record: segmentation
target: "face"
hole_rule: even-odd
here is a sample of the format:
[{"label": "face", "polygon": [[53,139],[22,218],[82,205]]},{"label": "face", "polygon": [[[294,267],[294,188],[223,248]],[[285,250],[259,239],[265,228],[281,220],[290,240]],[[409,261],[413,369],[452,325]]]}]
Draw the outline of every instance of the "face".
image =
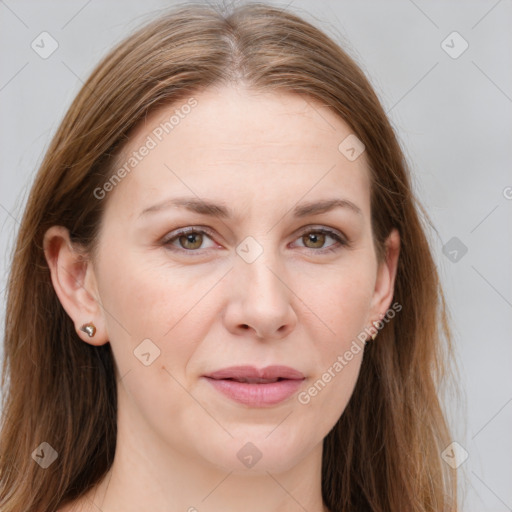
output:
[{"label": "face", "polygon": [[[132,136],[119,159],[117,169],[132,157],[138,160],[106,194],[98,251],[88,278],[102,306],[98,313],[104,336],[111,344],[119,376],[120,418],[153,435],[163,445],[221,468],[243,470],[240,455],[262,455],[255,469],[280,472],[317,449],[343,412],[354,390],[364,351],[363,342],[354,350],[354,340],[390,306],[396,259],[377,264],[370,219],[370,177],[365,153],[350,161],[337,147],[352,132],[348,125],[321,105],[292,94],[252,92],[228,87],[204,91],[187,100],[150,115]],[[217,371],[236,366],[252,366],[255,374],[233,371],[210,378]],[[251,381],[259,369],[275,365],[288,367],[258,375],[266,380],[258,384]],[[331,209],[311,207],[334,199]]]}]

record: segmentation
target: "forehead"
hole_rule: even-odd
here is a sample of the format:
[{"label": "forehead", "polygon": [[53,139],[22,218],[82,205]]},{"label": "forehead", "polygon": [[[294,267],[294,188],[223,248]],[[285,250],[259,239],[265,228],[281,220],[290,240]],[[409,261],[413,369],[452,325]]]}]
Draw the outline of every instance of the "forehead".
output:
[{"label": "forehead", "polygon": [[304,195],[332,193],[334,187],[364,203],[368,201],[369,177],[365,154],[351,162],[340,149],[340,143],[353,133],[349,125],[327,107],[307,97],[289,93],[256,91],[228,86],[208,89],[153,112],[135,129],[116,162],[117,168],[125,167],[129,171],[111,194],[131,206],[148,204],[169,195],[192,194],[204,197],[220,194],[241,201],[257,192],[259,197],[267,197],[269,202],[284,193],[296,202]]}]

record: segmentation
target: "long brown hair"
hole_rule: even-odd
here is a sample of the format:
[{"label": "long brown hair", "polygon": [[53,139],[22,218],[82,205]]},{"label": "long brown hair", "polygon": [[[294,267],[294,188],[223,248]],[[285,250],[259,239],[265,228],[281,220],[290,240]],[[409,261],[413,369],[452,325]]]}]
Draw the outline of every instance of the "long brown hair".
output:
[{"label": "long brown hair", "polygon": [[[53,288],[42,245],[44,233],[52,224],[68,227],[73,240],[93,254],[105,200],[96,200],[94,193],[115,172],[115,156],[128,139],[128,135],[147,114],[215,84],[242,83],[258,90],[295,93],[320,102],[342,118],[365,145],[371,176],[371,203],[373,235],[379,258],[383,257],[383,243],[393,227],[398,229],[402,242],[393,299],[403,308],[382,330],[375,342],[367,344],[356,388],[342,416],[323,441],[322,488],[324,502],[332,512],[350,511],[397,512],[457,511],[457,480],[455,471],[442,460],[441,453],[452,441],[439,396],[439,386],[449,373],[453,350],[444,298],[427,236],[428,217],[413,194],[407,165],[393,130],[378,99],[360,68],[331,38],[305,20],[283,9],[253,2],[224,15],[205,5],[179,6],[138,30],[115,48],[96,67],[70,107],[52,141],[36,177],[19,230],[8,283],[3,371],[3,414],[0,447],[0,509],[4,512],[53,511],[77,498],[99,482],[113,463],[116,444],[116,374],[110,343],[98,347],[80,341]],[[44,441],[57,451],[58,459],[45,470],[33,461],[32,453]]]}]

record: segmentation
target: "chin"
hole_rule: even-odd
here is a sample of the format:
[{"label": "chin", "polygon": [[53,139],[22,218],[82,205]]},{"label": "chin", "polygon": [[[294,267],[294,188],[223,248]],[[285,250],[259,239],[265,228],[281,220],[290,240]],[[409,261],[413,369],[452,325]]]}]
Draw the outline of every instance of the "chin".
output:
[{"label": "chin", "polygon": [[319,441],[313,440],[309,443],[305,442],[303,435],[295,437],[290,430],[284,430],[278,431],[281,427],[275,425],[270,428],[266,425],[252,426],[250,428],[230,430],[232,438],[226,434],[227,439],[204,446],[200,455],[210,463],[224,471],[232,471],[244,474],[252,474],[280,473],[289,470],[308,454]]}]

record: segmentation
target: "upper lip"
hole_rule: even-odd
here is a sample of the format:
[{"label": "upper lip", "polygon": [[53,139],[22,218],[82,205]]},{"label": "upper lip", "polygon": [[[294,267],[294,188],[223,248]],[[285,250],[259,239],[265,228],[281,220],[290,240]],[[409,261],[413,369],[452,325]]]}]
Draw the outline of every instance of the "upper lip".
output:
[{"label": "upper lip", "polygon": [[204,376],[214,379],[256,379],[271,380],[280,378],[294,380],[301,380],[305,378],[303,374],[299,371],[290,367],[281,365],[274,365],[259,369],[253,366],[244,365],[246,366],[234,366],[218,370],[210,373]]}]

